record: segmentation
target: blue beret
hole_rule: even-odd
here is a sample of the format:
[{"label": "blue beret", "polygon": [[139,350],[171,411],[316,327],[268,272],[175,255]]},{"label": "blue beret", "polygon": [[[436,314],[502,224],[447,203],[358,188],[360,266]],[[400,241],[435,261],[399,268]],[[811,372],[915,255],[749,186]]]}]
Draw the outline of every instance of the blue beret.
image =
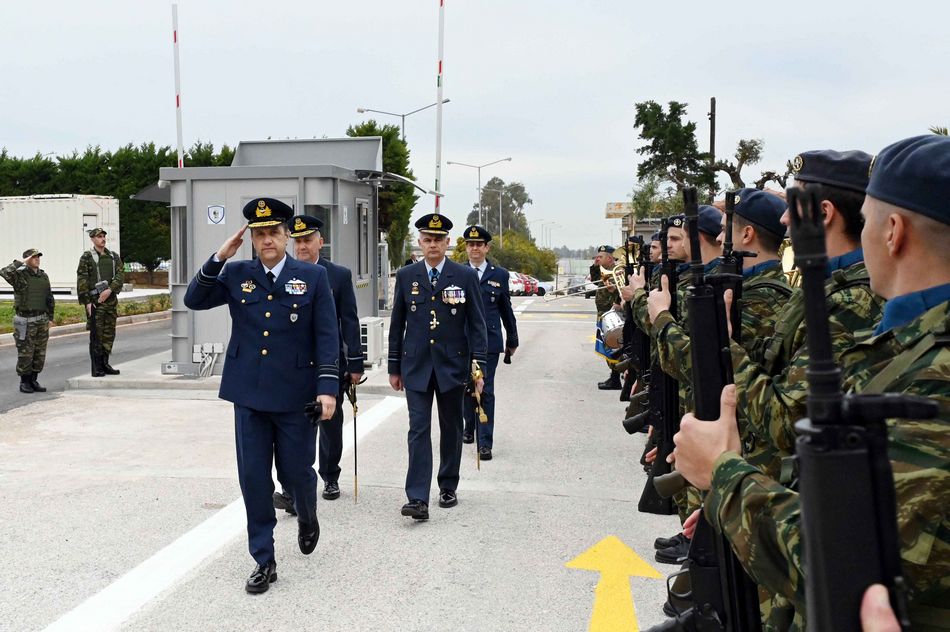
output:
[{"label": "blue beret", "polygon": [[722,213],[717,208],[707,205],[700,205],[698,212],[698,227],[699,231],[715,238],[719,235],[722,229],[721,224]]},{"label": "blue beret", "polygon": [[747,188],[737,191],[734,212],[746,220],[774,235],[782,237],[786,232],[786,227],[780,221],[786,209],[786,203],[778,196],[764,191],[752,188]]},{"label": "blue beret", "polygon": [[275,226],[284,223],[292,217],[294,213],[293,209],[285,203],[277,199],[265,197],[251,199],[243,208],[243,215],[248,221],[249,228]]},{"label": "blue beret", "polygon": [[294,238],[302,237],[313,233],[322,230],[323,226],[323,222],[318,218],[306,215],[298,215],[287,221],[290,228],[290,236]]},{"label": "blue beret", "polygon": [[651,241],[659,241],[660,239],[660,233],[658,230],[657,232],[653,233],[650,238]]},{"label": "blue beret", "polygon": [[685,215],[680,214],[668,217],[668,227],[674,227],[681,228],[685,227]]},{"label": "blue beret", "polygon": [[484,227],[473,225],[466,228],[463,232],[463,237],[466,242],[477,242],[479,241],[487,243],[492,240],[492,236]]},{"label": "blue beret", "polygon": [[604,253],[613,254],[615,250],[612,246],[608,245],[602,245],[598,248],[597,252],[600,253]]},{"label": "blue beret", "polygon": [[425,233],[437,235],[448,235],[453,225],[451,221],[443,215],[436,213],[425,215],[415,222],[415,226],[421,233]]},{"label": "blue beret", "polygon": [[864,193],[868,184],[870,163],[872,159],[871,155],[864,152],[855,150],[842,152],[831,150],[816,150],[801,153],[792,160],[792,173],[797,181],[825,184],[835,187]]},{"label": "blue beret", "polygon": [[950,224],[950,137],[938,135],[923,135],[899,141],[883,149],[873,160],[867,194],[880,200],[920,214],[946,224]]}]

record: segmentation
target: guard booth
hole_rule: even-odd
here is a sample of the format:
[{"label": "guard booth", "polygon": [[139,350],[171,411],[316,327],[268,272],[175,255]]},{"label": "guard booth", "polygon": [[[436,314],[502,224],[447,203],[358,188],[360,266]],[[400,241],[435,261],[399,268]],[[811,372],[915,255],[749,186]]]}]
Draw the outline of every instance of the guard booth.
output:
[{"label": "guard booth", "polygon": [[[379,136],[336,139],[267,141],[240,142],[230,167],[161,168],[158,186],[167,190],[171,213],[172,262],[169,277],[172,306],[172,360],[161,365],[164,374],[197,375],[221,374],[231,327],[227,305],[198,313],[185,308],[184,295],[191,278],[228,236],[234,234],[245,222],[241,209],[252,199],[265,196],[280,199],[295,209],[296,214],[306,214],[322,219],[325,244],[320,256],[351,269],[360,318],[377,316],[380,296],[377,280],[378,243],[377,182],[359,177],[368,172],[380,173],[382,166],[382,140]],[[248,234],[234,259],[250,259],[256,257]],[[288,254],[292,256],[292,244],[288,245]]]}]

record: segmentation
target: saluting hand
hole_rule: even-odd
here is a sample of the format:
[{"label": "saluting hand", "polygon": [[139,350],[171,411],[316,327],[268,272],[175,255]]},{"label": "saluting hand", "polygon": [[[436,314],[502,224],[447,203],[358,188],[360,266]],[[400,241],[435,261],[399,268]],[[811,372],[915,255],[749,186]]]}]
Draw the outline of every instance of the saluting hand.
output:
[{"label": "saluting hand", "polygon": [[651,323],[656,321],[657,318],[661,313],[670,309],[671,301],[671,294],[669,288],[669,278],[665,275],[661,275],[660,280],[660,288],[654,289],[648,294],[648,312]]},{"label": "saluting hand", "polygon": [[245,223],[238,231],[224,242],[217,252],[217,257],[219,261],[225,261],[235,255],[243,243],[243,235],[249,226]]},{"label": "saluting hand", "polygon": [[317,400],[321,403],[322,409],[321,420],[328,420],[332,418],[336,408],[336,397],[331,395],[318,395]]}]

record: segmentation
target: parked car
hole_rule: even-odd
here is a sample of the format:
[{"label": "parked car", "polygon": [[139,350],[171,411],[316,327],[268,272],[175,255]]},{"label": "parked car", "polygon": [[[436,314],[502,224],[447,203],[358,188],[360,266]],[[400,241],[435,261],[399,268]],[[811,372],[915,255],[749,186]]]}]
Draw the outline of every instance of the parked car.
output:
[{"label": "parked car", "polygon": [[554,291],[554,281],[538,281],[538,296],[544,296],[548,292]]},{"label": "parked car", "polygon": [[525,292],[525,286],[523,281],[517,273],[509,270],[509,291],[512,296],[522,296]]},{"label": "parked car", "polygon": [[524,295],[528,296],[532,296],[536,295],[538,290],[537,281],[526,275],[521,273],[518,273],[524,284]]}]

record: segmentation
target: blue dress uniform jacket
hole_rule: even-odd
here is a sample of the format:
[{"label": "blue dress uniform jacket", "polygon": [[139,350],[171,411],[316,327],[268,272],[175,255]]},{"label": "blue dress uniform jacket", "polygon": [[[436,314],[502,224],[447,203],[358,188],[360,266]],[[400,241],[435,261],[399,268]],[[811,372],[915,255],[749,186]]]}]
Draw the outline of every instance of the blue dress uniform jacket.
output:
[{"label": "blue dress uniform jacket", "polygon": [[[509,272],[500,266],[496,266],[487,261],[487,267],[481,278],[480,285],[484,308],[487,330],[487,343],[488,353],[502,353],[507,348],[518,348],[519,342],[516,321],[512,306],[508,283],[509,279]],[[502,326],[504,327],[506,342],[502,335]]]},{"label": "blue dress uniform jacket", "polygon": [[340,350],[340,372],[341,378],[344,373],[364,373],[363,357],[360,326],[351,271],[346,267],[333,263],[327,259],[321,257],[316,263],[326,269],[331,292],[333,296],[338,322]]},{"label": "blue dress uniform jacket", "polygon": [[[479,299],[480,291],[476,272],[471,267],[462,265],[447,258],[435,290],[431,288],[425,262],[421,261],[402,268],[397,272],[389,336],[388,373],[401,375],[406,389],[425,392],[434,373],[440,393],[468,384],[470,379],[472,358],[484,365],[487,359],[487,338],[483,302]],[[464,292],[465,303],[452,303],[453,287]]]},{"label": "blue dress uniform jacket", "polygon": [[190,283],[184,301],[188,308],[198,310],[208,309],[227,304],[231,315],[232,330],[223,371],[219,396],[238,405],[260,411],[276,412],[299,411],[318,394],[336,396],[339,386],[339,333],[336,313],[325,268],[288,258],[272,289],[260,260],[219,262],[209,259]]}]

